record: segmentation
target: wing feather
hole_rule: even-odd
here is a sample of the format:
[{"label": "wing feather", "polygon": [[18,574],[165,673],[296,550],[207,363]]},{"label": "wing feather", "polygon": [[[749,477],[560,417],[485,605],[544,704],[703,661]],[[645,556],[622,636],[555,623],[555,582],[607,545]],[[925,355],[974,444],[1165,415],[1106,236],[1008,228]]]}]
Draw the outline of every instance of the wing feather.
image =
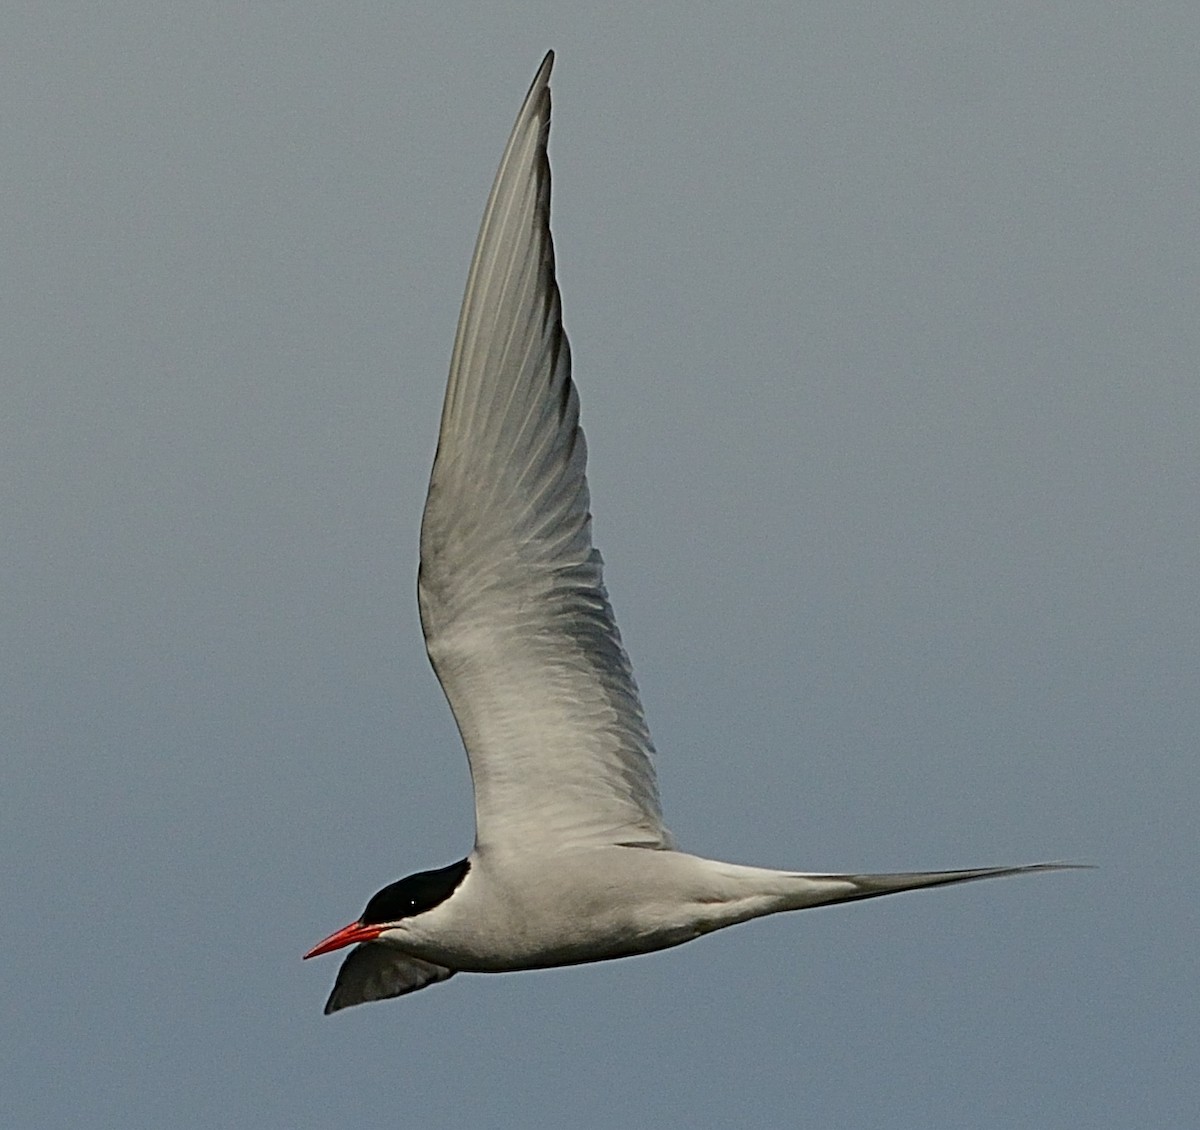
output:
[{"label": "wing feather", "polygon": [[551,846],[598,842],[668,846],[651,759],[653,746],[603,582],[601,557],[592,544],[584,440],[561,311],[550,225],[550,170],[546,150],[550,121],[550,53],[537,74],[509,138],[483,217],[461,312],[422,528],[419,600],[428,653],[457,721],[469,757],[475,791],[478,850],[539,842]]},{"label": "wing feather", "polygon": [[409,956],[389,945],[378,942],[367,942],[356,946],[343,961],[324,1011],[327,1016],[341,1009],[372,1001],[388,999],[407,994],[453,976],[454,970]]}]

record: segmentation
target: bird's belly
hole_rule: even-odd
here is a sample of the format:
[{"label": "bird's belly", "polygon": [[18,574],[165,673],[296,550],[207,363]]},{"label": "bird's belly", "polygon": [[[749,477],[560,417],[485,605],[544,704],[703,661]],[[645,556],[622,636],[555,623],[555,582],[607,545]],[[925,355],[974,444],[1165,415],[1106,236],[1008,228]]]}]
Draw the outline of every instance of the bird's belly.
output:
[{"label": "bird's belly", "polygon": [[570,919],[530,917],[503,931],[472,929],[446,932],[411,951],[419,956],[464,972],[498,972],[537,969],[607,960],[650,952],[687,942],[707,931],[692,923],[647,922],[635,914],[608,913]]}]

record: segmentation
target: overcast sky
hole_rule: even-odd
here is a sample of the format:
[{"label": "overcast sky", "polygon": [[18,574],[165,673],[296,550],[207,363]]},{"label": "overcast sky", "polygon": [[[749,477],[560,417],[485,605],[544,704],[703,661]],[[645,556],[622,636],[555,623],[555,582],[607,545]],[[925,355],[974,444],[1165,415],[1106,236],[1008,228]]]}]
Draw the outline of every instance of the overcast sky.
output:
[{"label": "overcast sky", "polygon": [[[1192,4],[615,4],[160,4],[12,4],[0,40],[0,383],[0,655],[0,1092],[13,1127],[962,1127],[1186,1126],[1200,1106],[1197,905],[1200,696],[1200,253],[1197,242],[1199,8]],[[752,923],[659,955],[571,970],[457,979],[403,1000],[321,1016],[337,961],[299,958],[391,879],[464,856],[473,836],[469,775],[449,713],[423,653],[415,602],[418,525],[462,287],[487,190],[518,105],[546,48],[557,49],[551,152],[560,279],[590,448],[595,534],[657,743],[666,820],[685,849],[747,863],[812,870],[891,870],[1078,859],[1100,869],[930,892]]]}]

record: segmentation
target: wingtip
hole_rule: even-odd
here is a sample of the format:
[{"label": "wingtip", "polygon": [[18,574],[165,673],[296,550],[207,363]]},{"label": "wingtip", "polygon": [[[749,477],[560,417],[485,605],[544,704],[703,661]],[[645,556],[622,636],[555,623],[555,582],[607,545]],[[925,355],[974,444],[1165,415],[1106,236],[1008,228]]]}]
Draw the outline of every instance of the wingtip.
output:
[{"label": "wingtip", "polygon": [[544,57],[531,84],[530,93],[540,88],[548,85],[549,78],[555,61],[555,50],[549,49]]},{"label": "wingtip", "polygon": [[[530,112],[530,107],[540,105],[542,98],[549,99],[549,80],[555,59],[555,53],[552,48],[546,54],[531,83],[517,120],[518,124],[525,115]],[[544,104],[548,106],[548,101]]]}]

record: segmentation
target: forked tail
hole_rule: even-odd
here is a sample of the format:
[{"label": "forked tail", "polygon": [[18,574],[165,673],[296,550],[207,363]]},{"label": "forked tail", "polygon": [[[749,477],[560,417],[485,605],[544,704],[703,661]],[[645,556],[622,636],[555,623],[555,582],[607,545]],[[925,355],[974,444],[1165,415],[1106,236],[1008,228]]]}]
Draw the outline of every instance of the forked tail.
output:
[{"label": "forked tail", "polygon": [[812,884],[803,895],[802,907],[806,908],[872,898],[906,891],[1008,876],[1060,870],[1085,868],[1090,865],[1059,863],[1045,863],[1021,866],[980,868],[964,870],[870,874],[807,874],[796,877],[811,880]]}]

